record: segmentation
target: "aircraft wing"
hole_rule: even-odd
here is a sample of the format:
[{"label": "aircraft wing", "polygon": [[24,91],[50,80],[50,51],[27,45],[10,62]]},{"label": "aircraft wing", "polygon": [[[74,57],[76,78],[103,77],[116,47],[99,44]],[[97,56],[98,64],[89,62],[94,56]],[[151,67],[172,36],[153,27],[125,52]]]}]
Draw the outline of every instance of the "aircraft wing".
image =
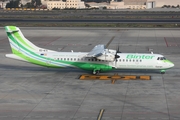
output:
[{"label": "aircraft wing", "polygon": [[102,55],[103,55],[103,54],[105,51],[105,46],[103,45],[96,45],[87,55],[86,57],[98,57]]}]

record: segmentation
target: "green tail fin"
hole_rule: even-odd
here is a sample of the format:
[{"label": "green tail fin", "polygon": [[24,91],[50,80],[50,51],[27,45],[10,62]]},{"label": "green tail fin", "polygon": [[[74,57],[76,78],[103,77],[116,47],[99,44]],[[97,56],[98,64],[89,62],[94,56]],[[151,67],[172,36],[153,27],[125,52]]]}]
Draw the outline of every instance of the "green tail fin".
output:
[{"label": "green tail fin", "polygon": [[39,51],[40,48],[36,46],[27,39],[26,39],[19,28],[15,26],[5,26],[5,28],[10,44],[12,51],[14,54],[18,54],[21,49],[33,51]]}]

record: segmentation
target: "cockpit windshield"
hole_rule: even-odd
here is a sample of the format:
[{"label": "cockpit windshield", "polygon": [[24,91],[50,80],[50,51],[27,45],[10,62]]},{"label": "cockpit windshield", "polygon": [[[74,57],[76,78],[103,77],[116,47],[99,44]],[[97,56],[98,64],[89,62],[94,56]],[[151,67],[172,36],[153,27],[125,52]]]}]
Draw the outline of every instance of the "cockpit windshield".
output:
[{"label": "cockpit windshield", "polygon": [[158,57],[157,60],[166,60],[166,58],[164,57]]}]

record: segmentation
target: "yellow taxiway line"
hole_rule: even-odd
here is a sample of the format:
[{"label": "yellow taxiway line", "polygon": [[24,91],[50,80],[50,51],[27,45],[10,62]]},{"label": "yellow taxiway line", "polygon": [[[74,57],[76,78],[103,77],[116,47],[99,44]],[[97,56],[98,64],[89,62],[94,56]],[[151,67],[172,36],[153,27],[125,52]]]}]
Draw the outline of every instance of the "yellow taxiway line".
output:
[{"label": "yellow taxiway line", "polygon": [[151,80],[151,76],[147,75],[120,75],[116,74],[112,75],[92,75],[85,74],[81,75],[79,79],[82,80],[111,80],[113,84],[114,83],[115,83],[116,80]]}]

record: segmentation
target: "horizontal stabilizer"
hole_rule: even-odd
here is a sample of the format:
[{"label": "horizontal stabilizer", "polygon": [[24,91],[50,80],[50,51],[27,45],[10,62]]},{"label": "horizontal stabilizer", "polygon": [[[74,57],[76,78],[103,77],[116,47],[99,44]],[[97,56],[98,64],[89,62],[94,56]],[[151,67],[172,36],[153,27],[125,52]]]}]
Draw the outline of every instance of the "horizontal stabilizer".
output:
[{"label": "horizontal stabilizer", "polygon": [[8,58],[19,60],[23,61],[27,61],[26,60],[14,54],[6,54],[5,56]]},{"label": "horizontal stabilizer", "polygon": [[20,31],[18,30],[6,30],[6,32],[10,33],[14,33]]}]

